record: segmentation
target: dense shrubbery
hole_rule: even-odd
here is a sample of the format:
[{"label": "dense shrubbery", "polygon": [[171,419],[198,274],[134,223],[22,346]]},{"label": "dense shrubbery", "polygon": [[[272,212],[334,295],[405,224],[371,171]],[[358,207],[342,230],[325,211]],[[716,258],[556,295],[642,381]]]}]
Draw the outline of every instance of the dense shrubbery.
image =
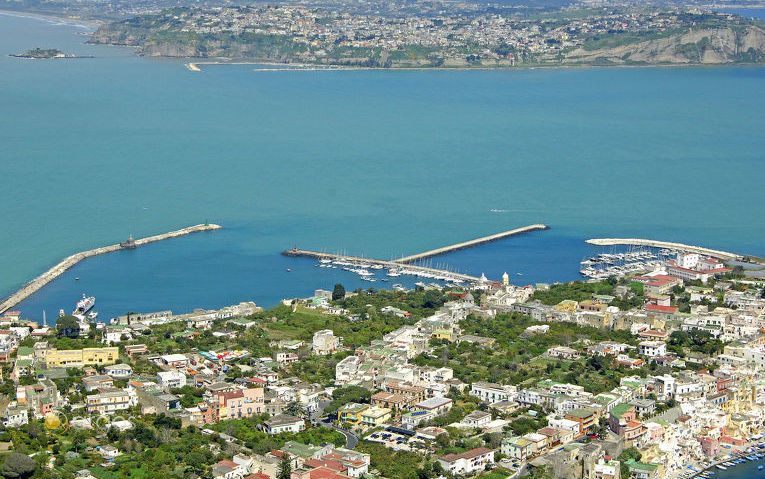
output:
[{"label": "dense shrubbery", "polygon": [[610,360],[600,359],[593,362],[584,360],[573,361],[539,358],[548,348],[558,345],[571,345],[582,338],[593,341],[612,340],[632,344],[636,343],[635,338],[627,331],[610,331],[563,322],[551,323],[548,334],[527,336],[523,333],[527,327],[538,323],[525,316],[501,314],[494,318],[486,319],[470,316],[459,324],[466,333],[497,339],[494,346],[485,348],[465,342],[451,343],[444,341],[433,341],[435,348],[432,354],[424,354],[412,359],[413,363],[419,365],[441,366],[446,365],[454,370],[455,376],[466,382],[488,381],[512,384],[521,384],[544,377],[581,385],[591,392],[598,393],[615,387],[626,372],[613,368]]}]

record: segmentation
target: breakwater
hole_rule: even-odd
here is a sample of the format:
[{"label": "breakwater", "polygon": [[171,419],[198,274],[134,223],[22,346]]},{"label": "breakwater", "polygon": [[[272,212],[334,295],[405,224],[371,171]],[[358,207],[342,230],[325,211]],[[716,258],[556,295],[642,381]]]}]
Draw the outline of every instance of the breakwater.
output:
[{"label": "breakwater", "polygon": [[403,264],[408,264],[455,251],[472,247],[491,242],[510,237],[534,231],[549,229],[549,226],[542,224],[535,224],[483,237],[451,245],[431,250],[421,253],[404,257],[396,260],[395,262]]},{"label": "breakwater", "polygon": [[213,224],[200,224],[161,234],[135,240],[128,247],[125,243],[106,246],[73,254],[67,257],[42,274],[25,285],[19,290],[0,303],[0,314],[10,309],[38,291],[69,269],[85,259],[90,257],[108,253],[123,249],[142,246],[150,243],[174,238],[194,233],[220,229],[221,225]]},{"label": "breakwater", "polygon": [[586,243],[599,246],[628,245],[670,249],[683,251],[691,253],[696,253],[720,259],[726,261],[742,260],[744,256],[733,253],[696,246],[679,243],[642,239],[629,238],[602,238],[598,239],[587,239]]}]

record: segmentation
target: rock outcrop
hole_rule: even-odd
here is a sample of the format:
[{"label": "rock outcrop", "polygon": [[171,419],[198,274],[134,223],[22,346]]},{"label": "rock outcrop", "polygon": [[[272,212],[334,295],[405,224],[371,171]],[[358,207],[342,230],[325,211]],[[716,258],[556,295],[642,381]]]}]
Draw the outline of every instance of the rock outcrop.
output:
[{"label": "rock outcrop", "polygon": [[579,48],[565,54],[563,63],[606,64],[721,64],[741,62],[750,63],[758,63],[765,60],[765,31],[756,25],[740,29],[726,28],[692,30],[686,33],[642,42],[631,43],[608,49],[589,50],[584,48]]}]

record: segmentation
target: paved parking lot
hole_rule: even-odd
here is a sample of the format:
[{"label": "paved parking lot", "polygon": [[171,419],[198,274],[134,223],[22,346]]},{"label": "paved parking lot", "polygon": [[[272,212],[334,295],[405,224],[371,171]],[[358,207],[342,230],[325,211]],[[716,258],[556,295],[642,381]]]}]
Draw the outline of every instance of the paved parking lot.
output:
[{"label": "paved parking lot", "polygon": [[363,438],[368,441],[380,443],[395,450],[412,450],[412,445],[415,444],[419,445],[424,443],[418,439],[414,439],[408,436],[388,431],[377,431]]}]

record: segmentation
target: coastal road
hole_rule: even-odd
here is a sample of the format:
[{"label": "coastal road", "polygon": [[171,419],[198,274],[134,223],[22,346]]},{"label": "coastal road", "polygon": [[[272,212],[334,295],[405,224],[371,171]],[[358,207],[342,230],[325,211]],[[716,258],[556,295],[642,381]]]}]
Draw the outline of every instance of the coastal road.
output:
[{"label": "coastal road", "polygon": [[324,409],[332,402],[327,400],[319,401],[318,409],[309,414],[309,418],[312,425],[317,426],[329,427],[339,432],[344,435],[346,439],[346,443],[345,447],[348,449],[354,449],[359,441],[359,437],[351,431],[336,426],[333,422],[328,419],[321,419]]},{"label": "coastal road", "polygon": [[332,425],[333,428],[345,436],[346,440],[346,445],[344,446],[348,449],[354,449],[360,440],[358,436],[354,433],[348,430]]}]

